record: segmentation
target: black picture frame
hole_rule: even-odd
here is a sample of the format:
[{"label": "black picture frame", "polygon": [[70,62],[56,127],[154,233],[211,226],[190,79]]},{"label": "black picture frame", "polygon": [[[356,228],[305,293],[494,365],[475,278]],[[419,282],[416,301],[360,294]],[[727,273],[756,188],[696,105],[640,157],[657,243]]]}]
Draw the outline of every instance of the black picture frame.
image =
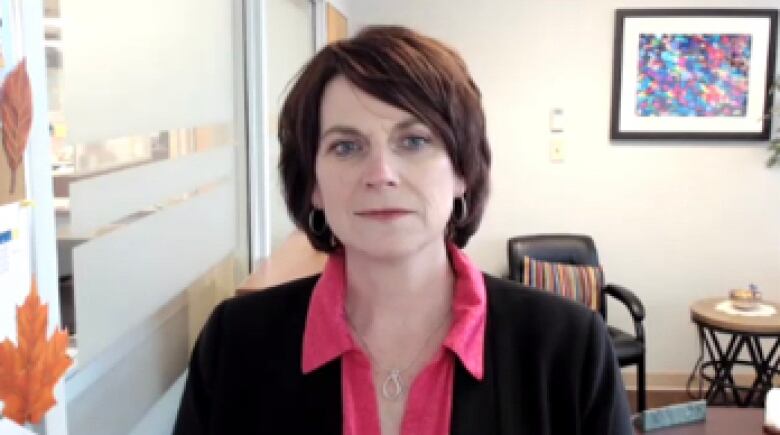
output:
[{"label": "black picture frame", "polygon": [[772,106],[772,96],[769,90],[775,74],[778,14],[777,9],[616,9],[615,19],[610,136],[611,140],[739,140],[764,141],[770,138],[770,119],[764,116]]}]

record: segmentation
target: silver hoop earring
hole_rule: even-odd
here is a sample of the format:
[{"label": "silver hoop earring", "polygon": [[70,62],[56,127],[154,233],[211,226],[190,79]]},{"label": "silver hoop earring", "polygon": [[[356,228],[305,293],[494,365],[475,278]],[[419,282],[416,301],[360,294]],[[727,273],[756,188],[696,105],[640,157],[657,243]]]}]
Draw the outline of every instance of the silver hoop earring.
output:
[{"label": "silver hoop earring", "polygon": [[313,208],[310,212],[308,216],[308,225],[313,234],[317,236],[322,236],[325,232],[327,228],[327,223],[324,218],[324,211],[323,214],[323,223],[322,228],[318,229],[315,228],[314,219],[315,213],[320,209]]},{"label": "silver hoop earring", "polygon": [[460,208],[459,206],[460,214],[454,221],[455,224],[458,225],[465,223],[465,222],[468,217],[468,208],[466,200],[465,195],[458,197],[455,201],[460,201]]}]

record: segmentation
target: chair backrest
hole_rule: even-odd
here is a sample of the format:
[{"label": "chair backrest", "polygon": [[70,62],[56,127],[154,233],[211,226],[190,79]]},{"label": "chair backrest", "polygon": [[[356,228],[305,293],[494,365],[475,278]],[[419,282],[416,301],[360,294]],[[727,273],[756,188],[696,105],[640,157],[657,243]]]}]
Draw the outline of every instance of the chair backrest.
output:
[{"label": "chair backrest", "polygon": [[[572,265],[599,266],[599,260],[594,241],[590,236],[575,234],[536,234],[510,238],[507,245],[508,253],[509,278],[522,283],[524,274],[524,257],[528,256],[541,261],[561,263]],[[599,292],[599,310],[603,317],[606,313],[604,296],[603,292]]]}]

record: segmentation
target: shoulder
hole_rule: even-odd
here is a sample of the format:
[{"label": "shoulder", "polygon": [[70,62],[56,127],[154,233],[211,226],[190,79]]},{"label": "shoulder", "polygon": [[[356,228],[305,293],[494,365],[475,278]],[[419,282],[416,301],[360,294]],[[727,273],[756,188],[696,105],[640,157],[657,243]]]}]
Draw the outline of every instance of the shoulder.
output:
[{"label": "shoulder", "polygon": [[488,302],[487,307],[488,334],[498,343],[503,343],[506,348],[536,356],[541,360],[549,360],[560,359],[572,361],[578,358],[586,358],[586,354],[591,352],[593,347],[600,347],[606,336],[606,328],[599,314],[578,303],[545,291],[524,286],[518,283],[485,275]]},{"label": "shoulder", "polygon": [[247,340],[286,340],[290,335],[302,336],[311,295],[320,275],[314,275],[224,300],[215,307],[203,331],[204,335],[217,332],[227,342]]},{"label": "shoulder", "polygon": [[[619,370],[603,320],[599,314],[580,304],[547,292],[484,274],[488,303],[486,338],[486,376],[492,376],[494,385],[500,385],[503,391],[511,391],[511,398],[498,405],[514,410],[509,419],[514,419],[518,426],[532,427],[531,432],[598,434],[622,435],[632,433],[629,421],[629,412]],[[534,405],[517,407],[518,403]]]},{"label": "shoulder", "polygon": [[558,373],[561,379],[565,378],[564,372],[571,376],[570,382],[574,382],[576,376],[582,374],[581,370],[598,369],[603,366],[603,354],[610,351],[607,331],[600,315],[581,304],[542,290],[531,288],[509,281],[485,275],[488,301],[487,322],[487,339],[492,342],[504,361],[513,361],[510,365],[537,367],[541,365],[555,368],[554,373]]},{"label": "shoulder", "polygon": [[307,310],[313,289],[320,275],[314,275],[283,283],[275,286],[245,294],[228,299],[223,302],[225,314],[240,319],[246,317],[258,317],[258,314],[277,315],[282,314],[289,309],[293,312]]},{"label": "shoulder", "polygon": [[525,286],[517,282],[495,277],[488,274],[483,274],[487,293],[489,314],[495,319],[492,320],[526,323],[536,320],[547,326],[556,321],[564,322],[572,326],[590,324],[597,315],[590,309],[578,303],[545,291]]},{"label": "shoulder", "polygon": [[528,402],[547,400],[550,413],[545,421],[552,433],[623,434],[631,433],[628,409],[619,370],[605,324],[599,314],[580,304],[545,291],[527,287],[515,282],[497,278],[484,274],[488,303],[486,340],[490,344],[496,381],[506,388],[521,392]]},{"label": "shoulder", "polygon": [[220,373],[253,373],[261,366],[274,360],[285,360],[290,367],[298,367],[293,361],[299,360],[302,340],[310,296],[319,276],[311,276],[248,294],[227,299],[218,304],[213,310],[200,333],[193,352],[193,363],[204,378],[221,377]]}]

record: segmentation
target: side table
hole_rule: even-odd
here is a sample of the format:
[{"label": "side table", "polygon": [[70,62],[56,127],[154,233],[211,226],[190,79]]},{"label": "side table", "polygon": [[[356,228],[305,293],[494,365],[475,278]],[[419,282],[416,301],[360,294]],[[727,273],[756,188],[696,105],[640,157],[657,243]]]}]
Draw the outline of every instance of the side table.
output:
[{"label": "side table", "polygon": [[[709,404],[735,404],[740,407],[755,406],[763,406],[765,395],[772,386],[772,377],[779,373],[780,358],[777,351],[780,346],[780,308],[777,304],[769,302],[761,303],[775,307],[775,314],[768,316],[748,316],[729,314],[716,309],[716,306],[725,300],[716,298],[695,301],[690,308],[692,322],[697,325],[700,343],[700,357],[691,374],[691,380],[698,371],[700,378],[710,383],[705,396]],[[751,385],[737,385],[732,372],[735,366],[748,366],[753,368],[755,376]],[[747,351],[747,358],[742,358],[743,349]],[[707,373],[710,368],[712,373]]]}]

